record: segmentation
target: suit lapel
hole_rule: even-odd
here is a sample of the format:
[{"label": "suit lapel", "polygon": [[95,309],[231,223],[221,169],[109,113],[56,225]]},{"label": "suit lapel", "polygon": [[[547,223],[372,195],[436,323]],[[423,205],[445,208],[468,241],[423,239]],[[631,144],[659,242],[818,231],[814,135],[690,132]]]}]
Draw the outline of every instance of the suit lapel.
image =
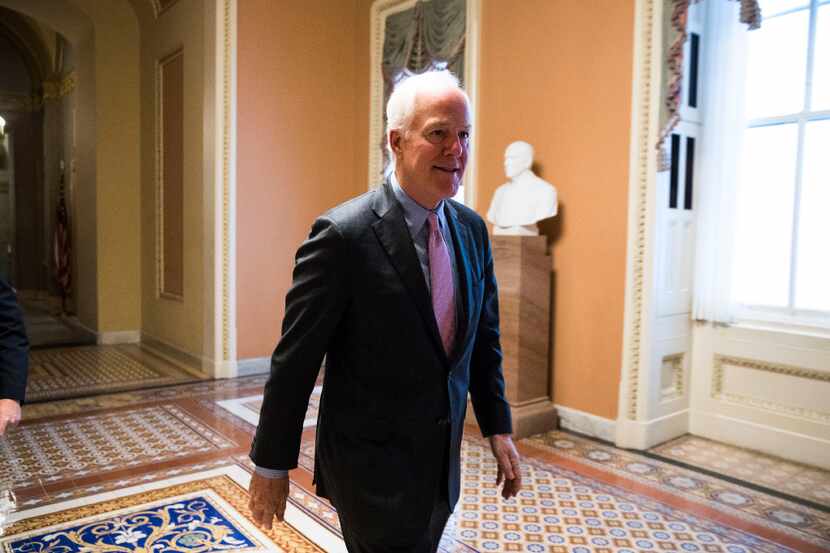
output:
[{"label": "suit lapel", "polygon": [[373,208],[379,219],[372,226],[379,241],[399,275],[405,287],[411,296],[432,339],[435,346],[445,363],[449,362],[445,354],[433,310],[431,300],[411,237],[404,218],[402,208],[395,198],[390,184],[386,183],[378,192]]},{"label": "suit lapel", "polygon": [[451,362],[454,366],[459,356],[463,353],[471,323],[469,319],[471,311],[471,292],[472,272],[470,252],[472,241],[469,228],[459,222],[456,209],[447,201],[445,205],[445,214],[452,237],[458,275],[458,292],[460,296],[460,315],[457,320],[456,342]]}]

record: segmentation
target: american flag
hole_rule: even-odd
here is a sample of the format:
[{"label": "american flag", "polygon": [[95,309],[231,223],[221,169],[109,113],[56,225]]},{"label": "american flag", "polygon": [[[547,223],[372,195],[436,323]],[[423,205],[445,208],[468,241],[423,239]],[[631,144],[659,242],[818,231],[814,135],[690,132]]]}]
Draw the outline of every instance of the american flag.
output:
[{"label": "american flag", "polygon": [[64,194],[64,175],[61,174],[60,181],[59,196],[56,213],[56,221],[53,242],[53,249],[56,272],[56,281],[61,293],[62,298],[64,302],[70,291],[71,279],[71,267],[70,258],[71,246],[68,220],[68,216]]}]

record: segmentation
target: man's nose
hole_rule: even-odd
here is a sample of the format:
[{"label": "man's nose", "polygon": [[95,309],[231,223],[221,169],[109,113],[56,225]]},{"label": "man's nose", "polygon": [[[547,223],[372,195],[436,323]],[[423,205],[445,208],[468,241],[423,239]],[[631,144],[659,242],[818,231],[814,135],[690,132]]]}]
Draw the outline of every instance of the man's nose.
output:
[{"label": "man's nose", "polygon": [[464,147],[463,140],[458,136],[454,136],[456,137],[451,137],[450,142],[445,148],[448,154],[454,157],[458,157],[462,154]]}]

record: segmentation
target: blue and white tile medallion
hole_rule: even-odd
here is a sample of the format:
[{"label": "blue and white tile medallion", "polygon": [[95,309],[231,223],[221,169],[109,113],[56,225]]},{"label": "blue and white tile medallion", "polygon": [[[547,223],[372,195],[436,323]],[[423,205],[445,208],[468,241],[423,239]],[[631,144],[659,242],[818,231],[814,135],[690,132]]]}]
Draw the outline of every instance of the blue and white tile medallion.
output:
[{"label": "blue and white tile medallion", "polygon": [[108,513],[62,525],[44,528],[25,536],[19,536],[4,544],[4,551],[11,553],[84,553],[92,551],[122,551],[126,550],[155,551],[196,551],[203,553],[218,551],[249,551],[259,548],[260,544],[244,527],[229,516],[222,500],[214,494],[204,492],[170,499],[115,513]]}]

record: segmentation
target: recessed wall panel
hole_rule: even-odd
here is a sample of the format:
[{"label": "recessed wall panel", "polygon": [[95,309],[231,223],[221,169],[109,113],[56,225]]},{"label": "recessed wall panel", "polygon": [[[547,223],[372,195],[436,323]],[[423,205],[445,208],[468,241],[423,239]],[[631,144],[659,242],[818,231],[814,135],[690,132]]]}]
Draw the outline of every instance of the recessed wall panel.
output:
[{"label": "recessed wall panel", "polygon": [[158,126],[159,132],[157,154],[158,180],[157,192],[158,198],[158,209],[157,213],[158,231],[159,292],[162,297],[180,298],[184,297],[183,251],[183,167],[183,52],[180,50],[158,62]]}]

